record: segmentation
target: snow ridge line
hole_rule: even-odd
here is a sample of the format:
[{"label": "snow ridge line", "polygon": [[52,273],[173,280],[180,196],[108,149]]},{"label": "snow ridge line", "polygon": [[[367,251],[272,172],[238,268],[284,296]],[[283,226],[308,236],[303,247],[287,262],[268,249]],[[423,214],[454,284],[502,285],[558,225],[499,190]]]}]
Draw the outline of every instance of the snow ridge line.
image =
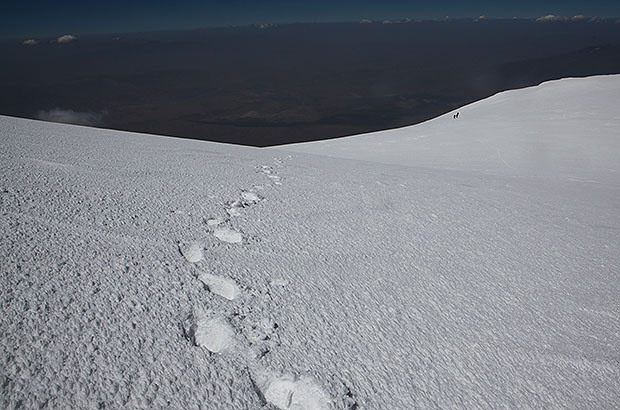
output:
[{"label": "snow ridge line", "polygon": [[[213,312],[207,313],[197,310],[182,325],[184,336],[196,346],[205,348],[213,355],[226,354],[236,356],[245,362],[251,384],[264,405],[268,403],[282,410],[326,410],[331,407],[329,398],[311,377],[294,375],[284,372],[278,373],[262,367],[258,362],[274,347],[279,345],[278,324],[266,318],[261,319],[258,323],[248,325],[243,323],[247,319],[245,313],[250,309],[243,307],[231,317],[226,317],[223,312]],[[239,198],[224,203],[227,219],[211,217],[205,220],[208,227],[219,241],[235,246],[244,244],[243,234],[230,226],[231,219],[240,216],[244,210],[262,202],[265,198],[256,191],[264,189],[261,185],[256,185],[251,189],[242,189]],[[204,272],[197,277],[209,291],[229,301],[237,300],[241,295],[253,299],[258,295],[245,293],[233,279]],[[204,245],[198,242],[179,242],[179,251],[188,263],[196,264],[204,260]],[[273,165],[264,165],[257,167],[257,172],[266,176],[276,188],[283,184],[276,170],[283,167],[283,160],[275,157]],[[281,280],[272,282],[272,286],[287,286],[288,282]],[[250,351],[238,351],[249,344]],[[238,340],[239,335],[246,340]]]}]

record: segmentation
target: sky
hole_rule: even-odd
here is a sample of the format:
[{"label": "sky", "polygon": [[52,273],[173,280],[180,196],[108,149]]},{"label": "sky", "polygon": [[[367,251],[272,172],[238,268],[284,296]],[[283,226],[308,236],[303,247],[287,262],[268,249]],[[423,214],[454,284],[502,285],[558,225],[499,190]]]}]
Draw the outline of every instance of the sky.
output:
[{"label": "sky", "polygon": [[424,1],[408,0],[315,0],[311,1],[291,0],[270,0],[260,1],[238,0],[206,1],[141,0],[129,1],[116,0],[70,1],[12,1],[4,1],[0,18],[0,37],[6,38],[19,37],[54,36],[69,33],[109,33],[150,31],[264,23],[319,22],[356,21],[362,19],[382,19],[411,18],[430,19],[448,16],[455,18],[484,16],[493,17],[519,17],[524,18],[537,17],[549,14],[571,16],[580,14],[589,16],[620,17],[620,2],[616,0],[591,0],[587,1],[563,0],[542,1],[538,0],[506,1],[478,0],[444,0]]}]

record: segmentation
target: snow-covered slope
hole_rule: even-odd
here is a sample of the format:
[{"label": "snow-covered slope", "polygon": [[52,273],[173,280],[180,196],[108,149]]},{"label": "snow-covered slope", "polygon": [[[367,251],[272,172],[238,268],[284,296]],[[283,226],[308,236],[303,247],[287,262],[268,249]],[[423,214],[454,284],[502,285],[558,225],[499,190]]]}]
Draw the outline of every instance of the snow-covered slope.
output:
[{"label": "snow-covered slope", "polygon": [[[547,82],[535,87],[499,93],[487,99],[471,104],[427,122],[418,125],[345,138],[284,146],[288,150],[345,158],[411,166],[463,170],[473,170],[482,172],[584,179],[608,183],[620,183],[620,74],[585,78],[573,78]],[[452,117],[459,111],[458,120]]]},{"label": "snow-covered slope", "polygon": [[[460,119],[440,118],[413,128],[424,133],[386,132],[389,149],[368,136],[302,146],[331,155],[351,155],[351,159],[288,152],[281,149],[257,149],[0,117],[0,209],[2,213],[0,251],[0,408],[401,409],[468,408],[617,408],[620,401],[620,190],[618,179],[618,115],[611,106],[620,77],[559,81],[536,88],[506,93],[462,109]],[[532,95],[553,89],[556,95],[555,120],[543,115]],[[581,147],[592,158],[571,162],[569,148]],[[496,123],[502,105],[515,107],[506,122]],[[477,122],[483,143],[467,143]],[[420,155],[411,143],[422,143],[429,156]],[[516,141],[519,123],[526,132]],[[449,129],[468,131],[450,137]],[[583,143],[584,129],[593,146]]]}]

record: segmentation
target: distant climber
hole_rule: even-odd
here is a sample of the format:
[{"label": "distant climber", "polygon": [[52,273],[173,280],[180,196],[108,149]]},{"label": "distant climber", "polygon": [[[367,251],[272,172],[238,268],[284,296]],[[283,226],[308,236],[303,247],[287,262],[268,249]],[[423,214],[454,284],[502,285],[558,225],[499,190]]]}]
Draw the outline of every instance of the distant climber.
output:
[{"label": "distant climber", "polygon": [[457,113],[453,115],[454,120],[455,119],[458,119],[459,115],[459,112],[455,112]]}]

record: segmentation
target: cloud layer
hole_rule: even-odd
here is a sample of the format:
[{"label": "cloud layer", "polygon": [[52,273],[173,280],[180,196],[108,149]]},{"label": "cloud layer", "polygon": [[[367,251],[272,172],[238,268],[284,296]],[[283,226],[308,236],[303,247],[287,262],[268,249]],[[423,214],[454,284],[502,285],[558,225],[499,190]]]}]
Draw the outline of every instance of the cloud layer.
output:
[{"label": "cloud layer", "polygon": [[82,125],[87,125],[91,126],[100,124],[105,112],[100,113],[88,112],[79,112],[67,109],[56,108],[48,111],[42,110],[38,112],[36,118],[41,120],[53,122]]},{"label": "cloud layer", "polygon": [[24,40],[22,44],[25,45],[34,45],[38,44],[38,41],[35,39],[26,39],[28,40]]}]

